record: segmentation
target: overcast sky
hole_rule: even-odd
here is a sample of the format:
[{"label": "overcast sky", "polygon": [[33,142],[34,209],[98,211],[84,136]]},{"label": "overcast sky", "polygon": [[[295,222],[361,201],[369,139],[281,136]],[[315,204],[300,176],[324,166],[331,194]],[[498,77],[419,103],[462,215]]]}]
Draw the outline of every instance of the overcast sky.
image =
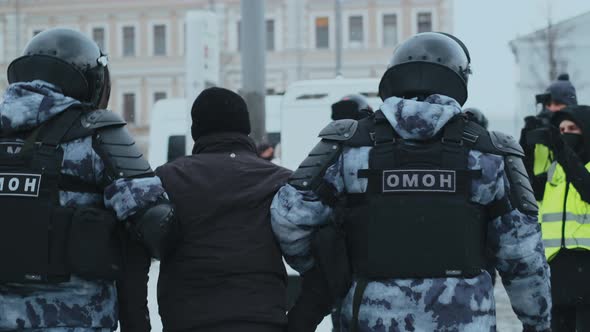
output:
[{"label": "overcast sky", "polygon": [[[548,0],[454,0],[455,34],[464,41],[469,49],[472,58],[473,72],[469,84],[469,98],[466,106],[480,107],[486,113],[495,112],[504,114],[507,118],[514,110],[516,102],[516,86],[514,74],[515,63],[513,55],[508,46],[509,41],[520,35],[524,35],[546,25],[548,12],[547,7]],[[557,22],[590,11],[590,0],[552,0],[551,4],[553,21]]]}]

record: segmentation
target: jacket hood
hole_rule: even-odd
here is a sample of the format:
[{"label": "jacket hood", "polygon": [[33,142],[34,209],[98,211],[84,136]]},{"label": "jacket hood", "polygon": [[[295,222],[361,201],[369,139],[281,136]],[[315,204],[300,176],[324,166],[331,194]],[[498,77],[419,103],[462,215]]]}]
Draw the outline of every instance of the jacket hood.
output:
[{"label": "jacket hood", "polygon": [[7,89],[0,104],[0,134],[5,135],[12,133],[26,131],[30,130],[49,120],[59,114],[73,105],[82,104],[74,99],[63,95],[58,87],[43,81],[36,80],[32,82],[24,82],[11,84]]},{"label": "jacket hood", "polygon": [[435,136],[445,125],[450,119],[461,112],[461,106],[456,100],[450,97],[435,94],[428,97],[423,101],[411,100],[394,97],[387,98],[380,108],[396,132],[404,139],[423,140],[429,139]]}]

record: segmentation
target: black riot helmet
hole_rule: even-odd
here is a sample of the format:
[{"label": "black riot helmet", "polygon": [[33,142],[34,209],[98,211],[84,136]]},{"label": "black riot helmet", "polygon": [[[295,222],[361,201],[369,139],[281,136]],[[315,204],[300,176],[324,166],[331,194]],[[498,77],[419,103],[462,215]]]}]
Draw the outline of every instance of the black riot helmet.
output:
[{"label": "black riot helmet", "polygon": [[106,108],[110,93],[110,79],[107,65],[108,61],[106,56],[101,51],[98,45],[79,31],[61,28],[54,28],[42,32],[32,38],[25,48],[22,56],[14,60],[9,66],[7,72],[9,83],[26,82],[37,80],[42,80],[55,85],[61,89],[63,94],[83,102],[89,103],[98,108]]},{"label": "black riot helmet", "polygon": [[332,110],[332,120],[350,119],[359,120],[371,115],[373,112],[373,110],[369,103],[367,98],[360,94],[351,94],[344,97],[340,100],[331,106]]},{"label": "black riot helmet", "polygon": [[427,32],[418,34],[401,43],[395,50],[388,69],[383,76],[379,88],[379,95],[384,100],[392,96],[407,98],[421,97],[433,94],[441,94],[454,98],[462,105],[466,102],[468,93],[467,88],[468,77],[471,72],[470,63],[470,56],[467,48],[459,39],[452,35],[438,32]]}]

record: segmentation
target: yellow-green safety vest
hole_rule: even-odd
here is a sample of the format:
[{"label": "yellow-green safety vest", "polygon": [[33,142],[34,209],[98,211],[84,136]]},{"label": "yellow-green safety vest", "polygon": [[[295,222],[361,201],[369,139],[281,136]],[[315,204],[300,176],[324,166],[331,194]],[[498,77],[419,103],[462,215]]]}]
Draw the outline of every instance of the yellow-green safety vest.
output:
[{"label": "yellow-green safety vest", "polygon": [[[548,170],[548,179],[545,188],[543,203],[539,211],[539,218],[541,223],[543,240],[545,248],[545,253],[548,261],[552,259],[559,251],[563,247],[571,249],[577,248],[581,248],[590,250],[590,205],[581,199],[581,196],[572,184],[566,182],[566,175],[562,167],[557,162],[553,162]],[[586,167],[590,172],[590,163],[587,163]]]},{"label": "yellow-green safety vest", "polygon": [[[553,156],[551,151],[545,146],[540,144],[536,144],[534,151],[534,157],[533,172],[535,176],[542,174],[547,173],[552,164]],[[542,206],[542,201],[537,201],[539,208]]]},{"label": "yellow-green safety vest", "polygon": [[534,175],[539,175],[547,172],[551,165],[553,159],[551,151],[545,146],[540,144],[536,144],[534,152]]}]

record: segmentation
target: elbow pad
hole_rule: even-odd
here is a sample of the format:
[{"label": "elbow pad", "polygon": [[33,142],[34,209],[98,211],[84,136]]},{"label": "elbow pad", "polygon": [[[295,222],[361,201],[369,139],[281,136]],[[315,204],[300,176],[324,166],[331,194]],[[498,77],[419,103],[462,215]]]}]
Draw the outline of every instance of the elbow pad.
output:
[{"label": "elbow pad", "polygon": [[174,209],[170,203],[166,202],[155,205],[148,208],[142,214],[131,218],[130,226],[134,232],[153,257],[157,259],[161,259],[169,255],[172,251],[173,244],[176,238],[177,232],[177,222]]}]

